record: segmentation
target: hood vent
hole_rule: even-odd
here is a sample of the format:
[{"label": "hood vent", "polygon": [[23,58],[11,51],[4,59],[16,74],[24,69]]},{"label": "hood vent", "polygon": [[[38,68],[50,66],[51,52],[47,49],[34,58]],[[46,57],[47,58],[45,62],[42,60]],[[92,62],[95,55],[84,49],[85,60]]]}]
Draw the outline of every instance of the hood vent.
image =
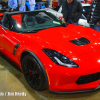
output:
[{"label": "hood vent", "polygon": [[82,38],[75,40],[71,40],[70,42],[78,46],[80,46],[85,45],[90,43],[91,42],[84,37],[80,37]]}]

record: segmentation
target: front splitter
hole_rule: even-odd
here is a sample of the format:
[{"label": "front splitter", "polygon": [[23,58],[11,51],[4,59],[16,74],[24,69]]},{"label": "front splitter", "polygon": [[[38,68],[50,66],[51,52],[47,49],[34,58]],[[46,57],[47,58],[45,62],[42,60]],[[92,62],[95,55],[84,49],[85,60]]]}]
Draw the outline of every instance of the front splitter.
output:
[{"label": "front splitter", "polygon": [[61,94],[74,93],[81,93],[94,91],[100,89],[100,84],[95,88],[84,90],[72,91],[63,91],[65,92],[54,91],[48,90],[51,92],[49,93],[56,94]]}]

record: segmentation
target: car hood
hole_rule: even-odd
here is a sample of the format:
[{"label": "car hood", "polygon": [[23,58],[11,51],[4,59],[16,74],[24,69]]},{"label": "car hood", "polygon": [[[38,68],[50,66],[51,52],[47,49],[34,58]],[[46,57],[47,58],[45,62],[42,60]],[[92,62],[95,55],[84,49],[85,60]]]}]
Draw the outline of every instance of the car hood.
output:
[{"label": "car hood", "polygon": [[[36,42],[39,42],[40,46],[41,44],[41,49],[46,48],[53,49],[57,51],[62,53],[63,54],[68,56],[69,55],[78,56],[91,52],[100,48],[100,34],[99,32],[89,28],[76,25],[72,25],[70,24],[66,27],[56,27],[48,29],[42,30],[34,34],[28,34],[27,33],[28,37],[30,35],[31,39],[33,40],[34,36],[36,38]],[[76,45],[78,41],[80,42],[79,45]],[[86,42],[85,44],[81,44],[81,42]]]}]

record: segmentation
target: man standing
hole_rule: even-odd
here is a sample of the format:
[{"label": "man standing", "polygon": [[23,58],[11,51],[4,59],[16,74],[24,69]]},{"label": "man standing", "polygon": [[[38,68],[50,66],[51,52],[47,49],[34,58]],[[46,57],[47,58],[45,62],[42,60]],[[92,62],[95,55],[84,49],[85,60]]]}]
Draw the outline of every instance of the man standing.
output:
[{"label": "man standing", "polygon": [[29,0],[30,10],[31,11],[33,11],[36,3],[35,0]]},{"label": "man standing", "polygon": [[58,4],[59,6],[62,5],[62,0],[58,0]]},{"label": "man standing", "polygon": [[83,12],[83,9],[81,4],[80,1],[76,0],[63,0],[62,5],[62,10],[64,21],[71,24],[74,24],[78,25],[78,20],[80,19]]},{"label": "man standing", "polygon": [[50,2],[50,0],[45,0],[47,1],[47,5],[46,8],[49,8]]},{"label": "man standing", "polygon": [[91,28],[96,30],[100,32],[100,0],[93,0],[90,7],[89,14],[87,17],[87,22],[89,23],[90,27]]},{"label": "man standing", "polygon": [[42,0],[36,0],[37,5],[37,9],[42,9]]},{"label": "man standing", "polygon": [[9,10],[7,11],[18,11],[18,1],[16,0],[8,0],[8,4]]},{"label": "man standing", "polygon": [[26,0],[20,0],[18,1],[19,3],[19,11],[26,11],[26,7],[25,4]]}]

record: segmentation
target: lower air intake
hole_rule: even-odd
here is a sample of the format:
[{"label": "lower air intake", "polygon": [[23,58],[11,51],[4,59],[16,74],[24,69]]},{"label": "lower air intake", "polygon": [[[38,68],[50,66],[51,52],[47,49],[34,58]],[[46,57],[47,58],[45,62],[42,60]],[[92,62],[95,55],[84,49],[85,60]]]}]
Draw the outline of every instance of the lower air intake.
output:
[{"label": "lower air intake", "polygon": [[97,73],[88,75],[82,76],[76,81],[77,82],[75,83],[79,85],[88,83],[96,81],[100,79],[100,72]]}]

